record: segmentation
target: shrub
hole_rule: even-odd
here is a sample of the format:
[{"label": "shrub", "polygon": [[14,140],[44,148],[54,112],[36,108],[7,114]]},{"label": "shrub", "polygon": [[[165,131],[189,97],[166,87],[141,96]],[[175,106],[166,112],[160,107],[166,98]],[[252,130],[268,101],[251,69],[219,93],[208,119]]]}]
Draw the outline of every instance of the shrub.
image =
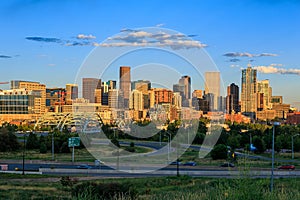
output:
[{"label": "shrub", "polygon": [[228,155],[228,151],[226,145],[223,144],[219,144],[215,146],[212,150],[210,154],[211,154],[212,159],[216,160],[217,159],[226,159]]},{"label": "shrub", "polygon": [[132,199],[136,199],[138,195],[137,190],[133,188],[131,184],[123,183],[124,184],[118,183],[101,183],[85,182],[80,184],[79,184],[72,188],[72,196],[76,198],[80,198],[80,197],[84,196],[88,199],[115,199],[115,198],[120,196],[125,197]]},{"label": "shrub", "polygon": [[68,143],[67,142],[63,142],[62,147],[61,145],[60,152],[63,153],[70,153],[70,148],[68,147]]},{"label": "shrub", "polygon": [[40,144],[40,153],[44,154],[47,153],[47,147],[45,143],[44,142]]},{"label": "shrub", "polygon": [[28,149],[38,149],[39,147],[39,141],[36,134],[30,133],[28,137],[27,136],[26,147]]},{"label": "shrub", "polygon": [[72,187],[76,182],[77,184],[77,179],[72,179],[68,176],[65,176],[61,177],[61,178],[60,182],[62,186],[67,187]]}]

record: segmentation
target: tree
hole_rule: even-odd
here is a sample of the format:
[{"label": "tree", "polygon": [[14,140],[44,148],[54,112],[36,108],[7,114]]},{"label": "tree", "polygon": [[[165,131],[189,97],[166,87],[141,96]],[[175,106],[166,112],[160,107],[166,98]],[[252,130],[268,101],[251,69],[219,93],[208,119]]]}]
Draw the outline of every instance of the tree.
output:
[{"label": "tree", "polygon": [[227,159],[228,154],[228,150],[226,145],[223,144],[219,144],[215,146],[214,147],[211,152],[212,153],[210,153],[213,160],[220,159]]},{"label": "tree", "polygon": [[40,153],[43,154],[47,153],[47,147],[45,143],[45,142],[41,143],[40,144]]},{"label": "tree", "polygon": [[266,148],[266,146],[264,140],[263,140],[259,137],[258,136],[254,136],[253,139],[253,146],[256,147],[255,153],[261,153],[265,152]]},{"label": "tree", "polygon": [[27,136],[26,148],[29,149],[37,149],[39,148],[39,144],[36,134],[30,133],[28,137]]},{"label": "tree", "polygon": [[233,149],[231,150],[234,150],[239,147],[240,143],[239,141],[241,137],[238,135],[230,135],[228,138],[227,144]]},{"label": "tree", "polygon": [[118,147],[120,147],[119,141],[115,138],[114,137],[111,141],[111,143]]},{"label": "tree", "polygon": [[20,145],[17,140],[17,137],[11,132],[6,128],[2,127],[1,129],[0,127],[0,152],[10,151],[14,151],[19,149],[20,147]]},{"label": "tree", "polygon": [[193,141],[193,144],[202,144],[204,140],[205,136],[205,134],[203,133],[197,132],[197,133]]},{"label": "tree", "polygon": [[135,146],[134,142],[131,142],[130,145],[130,147],[134,148]]},{"label": "tree", "polygon": [[60,152],[63,153],[70,153],[70,150],[68,146],[68,142],[63,142],[60,148]]}]

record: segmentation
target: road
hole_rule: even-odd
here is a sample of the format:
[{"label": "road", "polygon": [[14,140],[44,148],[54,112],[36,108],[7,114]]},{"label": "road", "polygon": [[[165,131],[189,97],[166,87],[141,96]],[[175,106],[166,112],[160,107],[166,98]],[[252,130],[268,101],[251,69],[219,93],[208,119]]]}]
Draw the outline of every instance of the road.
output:
[{"label": "road", "polygon": [[[153,169],[157,168],[150,165],[144,167],[143,170],[136,170],[133,168],[123,168],[128,172],[115,170],[111,167],[103,165],[99,168],[91,165],[93,167],[90,169],[77,169],[78,163],[73,165],[69,163],[26,163],[25,168],[26,171],[33,171],[40,172],[43,174],[49,174],[61,176],[64,175],[69,175],[73,176],[80,175],[92,176],[107,177],[126,177],[130,178],[139,177],[146,177],[169,176],[175,176],[177,173],[177,169],[176,165],[168,166],[158,170]],[[193,167],[187,166],[179,166],[179,175],[187,175],[195,177],[207,177],[230,178],[246,177],[257,178],[263,178],[270,177],[271,171],[270,169],[259,168],[255,168],[251,170],[245,170],[245,171],[240,168],[235,167],[235,168],[208,167],[200,166]],[[284,171],[275,169],[274,174],[274,178],[291,178],[300,177],[300,170],[288,171]],[[22,163],[18,162],[18,163],[11,162],[13,163],[8,163],[8,170],[14,172],[16,167],[20,169],[18,170],[22,170]]]}]

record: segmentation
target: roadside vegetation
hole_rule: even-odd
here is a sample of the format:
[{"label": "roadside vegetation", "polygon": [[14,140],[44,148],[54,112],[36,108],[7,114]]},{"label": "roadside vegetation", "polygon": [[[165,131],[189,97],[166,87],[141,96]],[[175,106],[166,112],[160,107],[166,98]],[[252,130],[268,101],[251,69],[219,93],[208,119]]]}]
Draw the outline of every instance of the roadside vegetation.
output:
[{"label": "roadside vegetation", "polygon": [[[300,179],[275,179],[275,183],[274,191],[270,192],[269,188],[270,180],[266,179],[241,178],[233,179],[192,178],[188,176],[172,177],[146,178],[130,178],[108,179],[86,180],[89,177],[67,177],[28,175],[14,175],[0,174],[0,199],[58,199],[69,199],[73,200],[78,199],[84,199],[88,200],[93,199],[148,199],[152,200],[171,199],[186,199],[197,200],[199,199],[238,200],[242,199],[279,200],[300,199]],[[91,179],[96,177],[90,177]]]}]

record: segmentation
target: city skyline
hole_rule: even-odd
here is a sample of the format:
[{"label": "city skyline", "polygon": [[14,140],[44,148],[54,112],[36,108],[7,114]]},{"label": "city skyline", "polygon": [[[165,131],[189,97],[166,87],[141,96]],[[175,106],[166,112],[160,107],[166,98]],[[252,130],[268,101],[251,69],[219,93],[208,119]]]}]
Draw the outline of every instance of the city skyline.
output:
[{"label": "city skyline", "polygon": [[[259,0],[237,2],[237,1],[224,2],[220,1],[191,1],[183,3],[175,2],[171,4],[167,2],[160,2],[155,7],[156,15],[148,17],[152,13],[155,2],[139,2],[129,1],[117,7],[117,2],[92,1],[90,4],[83,1],[72,2],[68,1],[63,2],[49,1],[17,1],[1,2],[0,6],[2,19],[1,23],[2,27],[6,27],[2,32],[0,55],[0,63],[1,69],[0,82],[15,80],[27,80],[38,81],[50,87],[61,87],[68,83],[73,83],[80,66],[89,52],[93,50],[94,46],[88,45],[90,40],[100,43],[107,38],[121,31],[143,27],[163,27],[176,30],[188,35],[197,41],[201,41],[203,48],[212,58],[220,72],[225,88],[233,82],[241,87],[241,68],[246,68],[249,61],[258,71],[258,80],[269,79],[272,87],[274,96],[284,96],[284,102],[290,103],[295,106],[295,102],[299,102],[299,96],[296,92],[299,79],[299,62],[298,58],[299,30],[298,22],[300,17],[299,10],[300,5],[298,1],[277,1]],[[10,85],[0,85],[0,89],[8,89]],[[123,10],[130,10],[126,16],[121,14]],[[166,13],[167,8],[174,9],[174,12]],[[69,12],[65,12],[65,8],[71,8]],[[197,79],[193,78],[193,83],[197,84]],[[122,22],[118,22],[117,18],[122,18]],[[101,12],[94,8],[101,8]],[[192,89],[200,89],[201,87],[195,87]],[[175,62],[173,67],[178,67]],[[177,12],[181,13],[179,18]],[[131,63],[124,63],[125,66]],[[134,9],[137,5],[139,9]],[[136,66],[134,62],[132,66]]]}]

